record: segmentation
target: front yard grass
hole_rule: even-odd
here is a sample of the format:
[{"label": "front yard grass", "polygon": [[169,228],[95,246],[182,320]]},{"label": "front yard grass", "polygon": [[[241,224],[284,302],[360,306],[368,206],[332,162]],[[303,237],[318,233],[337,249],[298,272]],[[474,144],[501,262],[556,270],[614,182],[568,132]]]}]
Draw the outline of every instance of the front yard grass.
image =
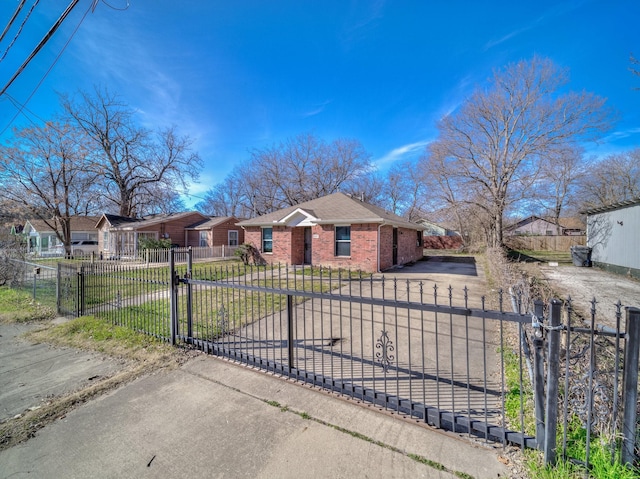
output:
[{"label": "front yard grass", "polygon": [[2,287],[0,290],[0,322],[4,323],[11,322],[19,322],[38,321],[52,319],[55,315],[55,311],[51,308],[33,300],[32,295],[24,291]]}]

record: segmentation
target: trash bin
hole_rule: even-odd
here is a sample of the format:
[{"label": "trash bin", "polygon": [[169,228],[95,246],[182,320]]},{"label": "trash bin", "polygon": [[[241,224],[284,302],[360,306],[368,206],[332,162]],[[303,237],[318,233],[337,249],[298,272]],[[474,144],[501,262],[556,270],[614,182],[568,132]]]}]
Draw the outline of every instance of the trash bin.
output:
[{"label": "trash bin", "polygon": [[585,246],[571,246],[571,253],[572,261],[574,266],[587,267],[591,267],[591,256],[592,248]]}]

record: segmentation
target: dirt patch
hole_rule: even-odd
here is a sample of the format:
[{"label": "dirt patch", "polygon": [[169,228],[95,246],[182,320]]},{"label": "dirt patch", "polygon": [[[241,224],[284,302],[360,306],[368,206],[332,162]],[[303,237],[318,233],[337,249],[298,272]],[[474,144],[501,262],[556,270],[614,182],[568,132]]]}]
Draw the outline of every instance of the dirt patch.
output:
[{"label": "dirt patch", "polygon": [[617,306],[620,302],[624,328],[624,307],[640,307],[640,281],[611,273],[595,268],[590,268],[571,266],[551,266],[547,264],[530,265],[528,271],[547,283],[550,288],[563,300],[571,298],[573,308],[585,318],[591,318],[592,302],[595,298],[596,323],[610,327],[615,327]]}]

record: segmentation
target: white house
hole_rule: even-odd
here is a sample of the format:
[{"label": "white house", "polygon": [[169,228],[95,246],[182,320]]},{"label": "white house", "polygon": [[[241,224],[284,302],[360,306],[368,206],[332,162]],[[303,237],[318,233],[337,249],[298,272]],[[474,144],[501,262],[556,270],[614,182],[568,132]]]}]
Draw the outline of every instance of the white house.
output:
[{"label": "white house", "polygon": [[640,248],[638,248],[638,238],[640,234],[640,198],[634,200],[622,202],[607,206],[591,209],[584,212],[587,216],[587,246],[592,249],[591,256],[592,264],[614,272],[630,275],[640,279]]}]

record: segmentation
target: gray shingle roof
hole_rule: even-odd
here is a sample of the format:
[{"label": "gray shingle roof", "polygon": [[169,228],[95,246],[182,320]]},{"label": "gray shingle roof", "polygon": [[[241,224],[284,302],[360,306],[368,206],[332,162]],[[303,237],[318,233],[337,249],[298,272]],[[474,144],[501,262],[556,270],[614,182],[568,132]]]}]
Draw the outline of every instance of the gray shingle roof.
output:
[{"label": "gray shingle roof", "polygon": [[258,217],[239,222],[238,226],[272,226],[279,223],[293,213],[298,210],[314,218],[313,223],[318,224],[360,224],[364,223],[385,224],[419,230],[424,228],[420,225],[410,222],[399,216],[389,212],[381,208],[361,201],[343,193],[338,192],[333,194],[298,204]]}]

